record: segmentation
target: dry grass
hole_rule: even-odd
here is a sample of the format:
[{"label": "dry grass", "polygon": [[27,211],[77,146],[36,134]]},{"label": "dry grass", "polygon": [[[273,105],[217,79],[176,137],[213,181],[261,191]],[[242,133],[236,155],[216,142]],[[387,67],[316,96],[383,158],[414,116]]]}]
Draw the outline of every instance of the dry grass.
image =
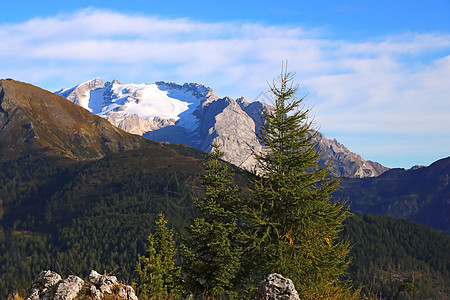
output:
[{"label": "dry grass", "polygon": [[21,296],[16,292],[9,294],[7,300],[24,300],[24,297]]}]

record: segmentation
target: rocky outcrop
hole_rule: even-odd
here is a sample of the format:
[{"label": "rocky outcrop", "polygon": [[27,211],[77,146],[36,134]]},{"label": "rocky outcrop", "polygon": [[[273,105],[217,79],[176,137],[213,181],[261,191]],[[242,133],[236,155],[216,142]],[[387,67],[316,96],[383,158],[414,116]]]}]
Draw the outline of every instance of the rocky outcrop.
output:
[{"label": "rocky outcrop", "polygon": [[212,143],[216,143],[220,145],[221,149],[224,153],[224,159],[240,167],[248,169],[252,168],[256,163],[252,155],[252,151],[261,152],[261,146],[258,141],[255,131],[255,124],[252,118],[244,112],[236,101],[230,98],[226,97],[209,103],[202,107],[202,114],[198,113],[200,121],[200,135],[202,142],[199,149],[209,153]]},{"label": "rocky outcrop", "polygon": [[255,132],[257,133],[261,131],[261,124],[263,124],[264,120],[263,118],[264,114],[262,113],[268,113],[273,107],[265,103],[258,101],[253,102],[251,103],[247,102],[245,98],[241,96],[241,98],[236,99],[236,101],[239,105],[245,112],[247,114],[251,117],[254,122],[255,126]]},{"label": "rocky outcrop", "polygon": [[317,139],[317,150],[322,152],[319,161],[319,166],[324,167],[329,161],[334,176],[341,176],[353,178],[376,177],[389,169],[375,162],[365,160],[359,155],[348,150],[344,145],[339,143],[336,139],[328,139],[321,133],[317,131],[316,141]]},{"label": "rocky outcrop", "polygon": [[281,275],[276,273],[271,274],[264,280],[258,285],[258,289],[259,299],[264,300],[300,300],[299,296],[292,281],[292,280],[285,278]]},{"label": "rocky outcrop", "polygon": [[49,271],[42,271],[39,275],[34,281],[31,286],[27,291],[27,295],[24,300],[34,300],[53,299],[55,292],[57,284],[61,282],[62,280],[61,276],[55,272]]},{"label": "rocky outcrop", "polygon": [[131,114],[123,115],[119,113],[115,112],[111,112],[105,117],[111,124],[120,128],[121,129],[133,134],[142,135],[148,132],[160,129],[166,127],[175,125],[176,120],[172,119],[165,119],[158,117],[151,118],[145,119],[140,118],[137,114]]},{"label": "rocky outcrop", "polygon": [[[83,100],[90,91],[101,88],[103,88],[105,84],[101,78],[95,78],[95,79],[88,81],[70,89],[63,89],[57,92],[57,94],[79,105],[84,107],[85,105],[84,101]],[[86,105],[88,104],[87,102]]]},{"label": "rocky outcrop", "polygon": [[73,299],[77,296],[81,289],[84,283],[82,279],[77,276],[73,275],[69,275],[69,277],[58,284],[57,283],[56,289],[53,300],[69,300]]},{"label": "rocky outcrop", "polygon": [[135,300],[139,299],[135,295],[134,290],[131,286],[122,284],[120,284],[115,276],[108,276],[100,274],[94,270],[92,270],[88,278],[90,283],[92,283],[89,290],[93,298],[99,300],[106,294],[112,294],[116,295],[116,299],[120,299]]},{"label": "rocky outcrop", "polygon": [[27,294],[24,300],[70,300],[74,299],[78,296],[84,296],[93,299],[99,300],[106,295],[111,295],[118,300],[138,300],[135,294],[134,289],[130,286],[119,283],[115,276],[110,276],[102,275],[93,270],[86,281],[75,275],[71,275],[63,281],[60,275],[52,271],[47,270],[40,273],[37,279],[32,283],[31,287],[27,290]]}]

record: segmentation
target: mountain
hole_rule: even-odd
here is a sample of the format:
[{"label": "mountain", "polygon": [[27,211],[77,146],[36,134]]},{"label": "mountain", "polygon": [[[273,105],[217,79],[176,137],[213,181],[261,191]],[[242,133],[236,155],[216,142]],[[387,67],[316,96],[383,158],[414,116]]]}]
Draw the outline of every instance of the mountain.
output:
[{"label": "mountain", "polygon": [[[143,254],[148,234],[152,231],[158,212],[164,212],[172,229],[182,234],[195,213],[193,198],[203,196],[203,191],[199,177],[203,170],[203,152],[183,145],[154,142],[122,131],[110,125],[103,119],[64,99],[31,85],[9,80],[1,81],[0,104],[1,109],[0,152],[0,291],[0,299],[6,299],[8,293],[26,286],[43,270],[52,269],[65,276],[71,273],[86,275],[93,269],[111,272],[128,281],[132,281],[138,255]],[[424,299],[445,299],[450,293],[448,284],[449,236],[423,225],[381,216],[362,216],[355,214],[346,224],[343,237],[355,245],[351,253],[354,263],[351,268],[350,276],[354,282],[364,284],[369,291],[389,299],[406,284],[413,280]],[[237,167],[236,182],[245,187],[246,181]],[[111,147],[111,139],[101,138],[105,136],[114,136],[113,145],[128,145],[125,147]],[[79,132],[79,140],[72,141],[73,132]]]},{"label": "mountain", "polygon": [[335,139],[328,139],[318,131],[317,136],[317,150],[321,152],[321,158],[319,161],[319,165],[323,167],[329,162],[333,171],[333,175],[337,177],[342,175],[343,177],[352,178],[356,178],[375,177],[383,173],[389,169],[378,163],[368,160],[364,160],[361,156],[348,150],[344,145],[340,143]]},{"label": "mountain", "polygon": [[147,142],[115,127],[105,120],[94,115],[82,108],[54,94],[28,84],[12,80],[0,80],[0,160],[34,149],[50,152],[54,154],[77,159],[95,159],[103,157],[107,154],[124,150],[137,149]]},{"label": "mountain", "polygon": [[138,253],[143,253],[143,247],[157,214],[162,211],[168,216],[177,232],[182,232],[193,215],[192,195],[199,183],[198,175],[202,172],[203,152],[186,146],[155,142],[123,131],[112,125],[106,120],[59,96],[31,85],[12,80],[0,80],[0,295],[0,299],[6,299],[7,293],[22,286],[43,269],[52,268],[59,271],[68,268],[83,272],[94,265],[103,270],[112,270],[119,266],[132,276]]},{"label": "mountain", "polygon": [[352,210],[360,212],[364,214],[375,213],[394,217],[407,219],[427,225],[450,234],[450,187],[449,183],[450,169],[450,157],[436,161],[428,167],[413,168],[408,170],[402,169],[392,169],[375,178],[344,178],[341,184],[341,189],[335,193],[335,198],[347,198],[351,205]]},{"label": "mountain", "polygon": [[[256,135],[259,131],[262,120],[262,111],[269,111],[273,107],[260,101],[249,103],[242,97],[235,100],[228,97],[220,98],[214,94],[212,89],[199,84],[192,83],[181,85],[173,83],[158,82],[151,84],[122,84],[117,80],[105,83],[100,77],[68,89],[63,89],[55,93],[105,118],[118,127],[131,133],[138,134],[153,140],[174,143],[182,143],[209,153],[213,142],[220,144],[225,154],[224,158],[235,165],[240,167],[249,169],[255,166],[255,161],[251,155],[252,151],[261,151],[261,146]],[[350,151],[335,140],[328,140],[324,135],[319,133],[317,137],[322,154],[319,164],[324,165],[331,160],[334,176],[359,177],[370,177],[377,176],[388,169],[377,163],[366,161],[360,156]]]}]

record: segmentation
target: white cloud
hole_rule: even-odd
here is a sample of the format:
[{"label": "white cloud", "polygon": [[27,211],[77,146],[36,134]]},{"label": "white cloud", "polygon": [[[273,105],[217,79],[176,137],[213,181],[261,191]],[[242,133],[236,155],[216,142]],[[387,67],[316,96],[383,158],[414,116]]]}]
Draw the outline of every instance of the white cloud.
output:
[{"label": "white cloud", "polygon": [[[314,106],[312,113],[316,115],[316,120],[324,132],[341,132],[346,135],[359,132],[409,134],[416,134],[416,138],[426,134],[440,135],[445,141],[450,139],[450,34],[436,33],[378,37],[359,42],[332,39],[316,31],[308,31],[292,26],[267,26],[259,24],[225,23],[203,23],[185,19],[165,19],[140,15],[130,15],[104,10],[89,9],[70,14],[60,15],[50,18],[36,18],[23,23],[0,25],[0,77],[10,77],[54,90],[71,86],[99,75],[107,80],[117,78],[124,82],[149,82],[159,80],[168,80],[178,82],[198,82],[211,86],[219,96],[245,97],[252,101],[261,91],[267,91],[266,81],[278,75],[282,59],[289,59],[289,69],[297,73],[296,79],[302,84],[301,93],[308,93],[309,105]],[[442,142],[438,147],[446,147],[450,151],[448,143]]]}]

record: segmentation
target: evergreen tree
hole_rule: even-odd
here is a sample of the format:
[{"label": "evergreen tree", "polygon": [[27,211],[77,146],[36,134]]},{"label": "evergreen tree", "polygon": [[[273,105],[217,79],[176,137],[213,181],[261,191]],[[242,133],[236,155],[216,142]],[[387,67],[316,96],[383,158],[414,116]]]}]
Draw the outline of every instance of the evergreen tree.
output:
[{"label": "evergreen tree", "polygon": [[293,84],[293,75],[283,67],[281,74],[270,86],[270,91],[274,98],[275,106],[273,110],[264,113],[264,123],[258,136],[264,148],[262,153],[254,153],[259,169],[252,177],[252,195],[247,204],[246,237],[248,244],[246,259],[243,263],[250,269],[257,282],[270,273],[276,272],[292,279],[302,299],[343,298],[351,297],[348,283],[339,281],[349,263],[347,256],[349,252],[349,244],[338,240],[338,234],[342,227],[343,222],[349,213],[344,202],[330,203],[331,193],[336,190],[340,180],[330,176],[331,172],[326,168],[319,168],[318,163],[319,154],[316,150],[316,134],[308,117],[309,110],[303,108],[304,97],[300,99],[294,98],[299,87]]},{"label": "evergreen tree", "polygon": [[178,297],[181,293],[180,278],[180,268],[175,265],[174,257],[176,253],[175,244],[173,237],[173,231],[167,228],[167,221],[163,213],[159,213],[158,218],[155,223],[156,225],[155,233],[148,236],[148,243],[145,256],[140,256],[136,267],[137,279],[137,286],[141,294],[141,298],[156,299],[161,299],[170,296]]},{"label": "evergreen tree", "polygon": [[237,245],[236,239],[237,235],[237,197],[239,189],[232,185],[233,173],[229,170],[229,166],[221,160],[223,153],[219,150],[219,146],[215,144],[205,163],[205,173],[201,176],[206,190],[204,199],[194,199],[199,216],[193,220],[193,224],[188,229],[190,236],[185,239],[181,248],[181,253],[184,260],[183,271],[186,276],[187,290],[193,293],[195,298],[233,298],[232,283],[239,269],[241,249]]}]

